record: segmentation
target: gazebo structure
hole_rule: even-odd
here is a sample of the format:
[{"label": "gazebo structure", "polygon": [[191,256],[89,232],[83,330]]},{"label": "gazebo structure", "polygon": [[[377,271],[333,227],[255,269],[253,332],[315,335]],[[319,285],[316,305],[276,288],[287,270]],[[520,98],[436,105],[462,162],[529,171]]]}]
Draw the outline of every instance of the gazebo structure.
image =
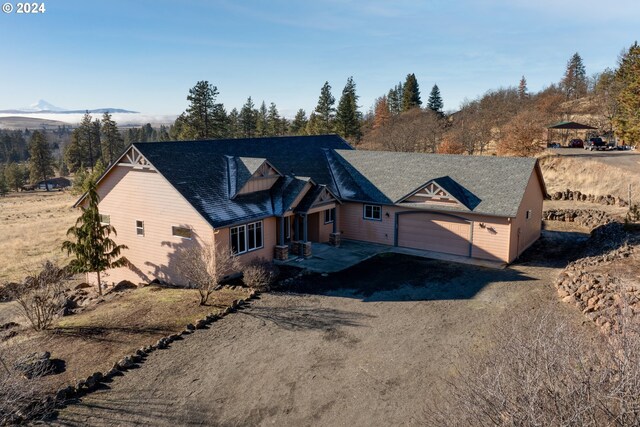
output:
[{"label": "gazebo structure", "polygon": [[587,125],[571,121],[561,121],[561,122],[551,125],[547,127],[547,141],[549,145],[552,141],[552,136],[554,131],[556,130],[560,131],[560,134],[562,139],[563,145],[566,145],[566,141],[570,131],[573,130],[576,137],[578,130],[584,130],[584,131],[597,129],[597,128]]}]

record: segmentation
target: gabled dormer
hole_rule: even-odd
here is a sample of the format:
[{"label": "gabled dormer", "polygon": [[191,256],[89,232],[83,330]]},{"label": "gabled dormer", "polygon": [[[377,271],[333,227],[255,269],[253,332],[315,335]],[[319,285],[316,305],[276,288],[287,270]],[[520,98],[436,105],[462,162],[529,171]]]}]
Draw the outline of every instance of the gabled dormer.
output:
[{"label": "gabled dormer", "polygon": [[269,190],[282,175],[265,158],[237,157],[227,156],[229,180],[229,189],[230,197],[234,198],[239,195],[262,191]]}]

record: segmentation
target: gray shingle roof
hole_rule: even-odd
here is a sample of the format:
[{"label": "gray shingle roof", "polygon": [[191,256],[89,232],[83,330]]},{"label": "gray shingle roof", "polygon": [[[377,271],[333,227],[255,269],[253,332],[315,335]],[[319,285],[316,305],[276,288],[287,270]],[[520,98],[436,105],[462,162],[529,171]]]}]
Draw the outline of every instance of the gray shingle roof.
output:
[{"label": "gray shingle roof", "polygon": [[[430,181],[435,180],[462,202],[467,207],[453,208],[439,208],[515,218],[530,177],[536,165],[536,158],[509,158],[490,156],[473,156],[343,150],[336,150],[332,164],[338,164],[335,169],[342,169],[343,181],[348,181],[343,175],[348,174],[356,183],[346,183],[351,186],[348,192],[341,190],[342,198],[386,204],[396,203],[404,197]],[[378,192],[357,191],[374,186]],[[453,190],[450,180],[454,181],[457,188]],[[406,204],[410,206],[421,207],[417,204]]]},{"label": "gray shingle roof", "polygon": [[[231,186],[228,157],[260,159],[267,159],[282,175],[310,177],[315,183],[328,185],[331,189],[334,185],[329,166],[325,160],[324,149],[351,149],[350,145],[337,135],[318,135],[320,136],[279,137],[201,141],[185,141],[138,143],[133,144],[151,163],[213,227],[220,227],[241,221],[255,219],[279,214],[277,202],[290,196],[276,193],[284,190],[282,186],[275,186],[271,190],[239,195],[232,199],[236,185]],[[249,171],[259,160],[244,160],[244,167]]]},{"label": "gray shingle roof", "polygon": [[[451,208],[441,207],[437,208],[500,216],[512,217],[516,215],[530,176],[536,164],[535,159],[363,151],[355,151],[341,138],[336,135],[315,136],[142,143],[133,144],[149,161],[213,227],[223,227],[231,224],[284,214],[309,181],[313,186],[304,202],[309,202],[325,186],[341,200],[346,200],[384,204],[395,204],[430,181],[435,181],[465,206]],[[270,190],[234,196],[265,159],[283,175]],[[424,208],[424,204],[404,203],[401,205]]]}]

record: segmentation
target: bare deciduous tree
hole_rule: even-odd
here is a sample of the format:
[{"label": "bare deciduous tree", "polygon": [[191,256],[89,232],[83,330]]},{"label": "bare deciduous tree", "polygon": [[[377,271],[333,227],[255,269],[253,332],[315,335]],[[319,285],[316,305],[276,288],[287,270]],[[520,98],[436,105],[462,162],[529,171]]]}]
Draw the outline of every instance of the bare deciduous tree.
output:
[{"label": "bare deciduous tree", "polygon": [[385,117],[384,122],[367,134],[363,142],[368,148],[402,152],[435,152],[444,131],[444,120],[436,113],[430,110],[425,111],[415,107],[401,114]]},{"label": "bare deciduous tree", "polygon": [[13,297],[17,302],[21,312],[28,320],[34,330],[38,331],[46,329],[50,327],[54,319],[62,308],[64,300],[63,287],[64,281],[68,279],[69,275],[66,270],[60,268],[50,261],[46,261],[43,265],[41,272],[36,275],[27,277],[20,286],[15,288]]},{"label": "bare deciduous tree", "polygon": [[204,242],[198,245],[184,249],[178,254],[178,268],[179,272],[189,283],[189,285],[197,289],[200,297],[199,301],[200,305],[206,305],[211,294],[216,290],[220,288],[220,283],[226,275],[238,270],[239,264],[237,257],[230,250],[214,243]]}]

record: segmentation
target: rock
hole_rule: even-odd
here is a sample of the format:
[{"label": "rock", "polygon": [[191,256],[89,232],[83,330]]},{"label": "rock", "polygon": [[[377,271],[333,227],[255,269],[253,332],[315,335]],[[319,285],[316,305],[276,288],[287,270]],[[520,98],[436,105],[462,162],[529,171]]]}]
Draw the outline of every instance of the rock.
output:
[{"label": "rock", "polygon": [[186,330],[192,331],[196,329],[194,325],[192,324],[187,324],[186,326]]},{"label": "rock", "polygon": [[557,291],[559,296],[561,299],[565,298],[565,297],[570,295],[570,293],[566,290],[563,288],[559,288]]},{"label": "rock", "polygon": [[573,295],[569,295],[562,298],[562,300],[563,302],[568,303],[575,303],[576,301],[574,296]]},{"label": "rock", "polygon": [[126,290],[135,289],[137,288],[137,286],[131,282],[126,280],[123,280],[114,286],[110,291],[110,293],[115,292],[121,292]]},{"label": "rock", "polygon": [[118,375],[120,371],[118,369],[114,368],[112,368],[104,374],[104,378],[107,379],[113,378],[113,377]]},{"label": "rock", "polygon": [[67,386],[67,387],[60,389],[56,394],[55,398],[59,401],[64,401],[74,396],[76,392],[76,391],[75,387],[71,386]]},{"label": "rock", "polygon": [[203,329],[206,327],[207,323],[208,322],[204,319],[201,319],[196,322],[195,329]]},{"label": "rock", "polygon": [[14,368],[22,373],[28,379],[39,377],[51,374],[56,371],[56,366],[50,358],[50,353],[46,351],[42,352],[31,353],[17,360],[14,365]]},{"label": "rock", "polygon": [[90,389],[94,388],[97,384],[97,383],[96,379],[92,376],[90,376],[85,380],[85,384],[88,389]]},{"label": "rock", "polygon": [[128,356],[126,356],[117,363],[117,368],[120,370],[126,370],[131,368],[135,366],[135,364],[133,360]]},{"label": "rock", "polygon": [[80,283],[73,288],[74,290],[78,290],[92,288],[92,285],[91,285],[87,283]]}]

